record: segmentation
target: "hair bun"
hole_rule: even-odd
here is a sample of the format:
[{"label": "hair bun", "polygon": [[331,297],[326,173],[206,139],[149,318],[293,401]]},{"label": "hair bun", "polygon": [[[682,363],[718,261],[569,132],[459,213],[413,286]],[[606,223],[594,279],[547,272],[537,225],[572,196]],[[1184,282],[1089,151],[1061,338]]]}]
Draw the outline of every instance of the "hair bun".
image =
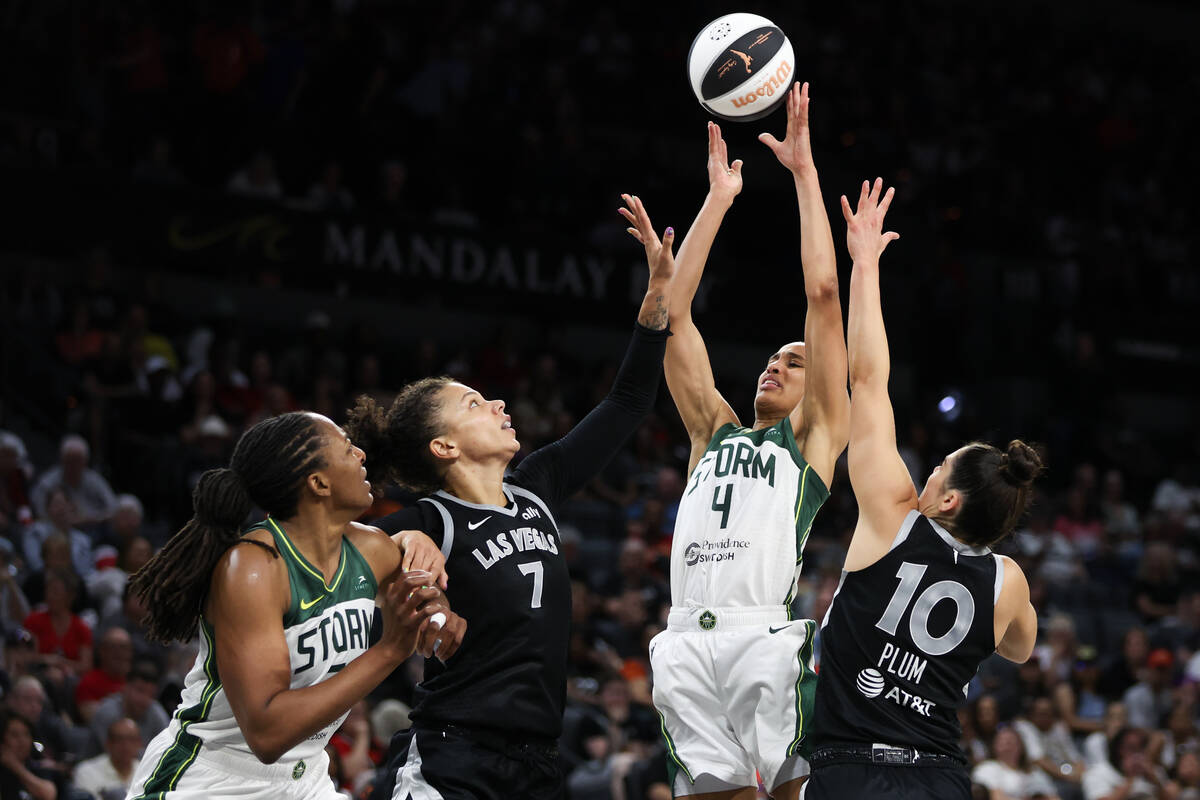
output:
[{"label": "hair bun", "polygon": [[1031,485],[1036,478],[1043,470],[1043,464],[1040,456],[1034,448],[1021,440],[1012,440],[1001,457],[999,471],[1008,483],[1020,487]]},{"label": "hair bun", "polygon": [[253,507],[253,502],[249,495],[245,482],[236,471],[226,468],[220,468],[207,471],[202,475],[193,492],[194,515],[199,523],[224,528],[240,528]]}]

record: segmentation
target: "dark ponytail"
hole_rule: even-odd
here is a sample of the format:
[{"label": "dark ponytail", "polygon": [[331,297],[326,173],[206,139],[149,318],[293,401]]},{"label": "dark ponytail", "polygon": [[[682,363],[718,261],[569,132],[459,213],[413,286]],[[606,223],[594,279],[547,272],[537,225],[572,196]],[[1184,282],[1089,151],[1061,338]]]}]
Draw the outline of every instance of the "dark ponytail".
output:
[{"label": "dark ponytail", "polygon": [[958,539],[972,546],[992,546],[1010,534],[1027,509],[1032,497],[1033,481],[1044,471],[1041,457],[1033,447],[1020,440],[1012,440],[1004,451],[990,445],[976,442],[966,446],[955,459],[945,488],[957,490],[962,494],[961,504],[950,525]]},{"label": "dark ponytail", "polygon": [[242,527],[254,506],[282,520],[296,515],[302,488],[308,475],[324,466],[321,451],[324,441],[315,419],[306,412],[294,412],[263,421],[249,429],[237,443],[229,467],[205,471],[193,491],[193,517],[165,546],[130,579],[130,589],[146,604],[146,636],[160,642],[187,641],[194,637],[213,571],[226,550],[241,538]]},{"label": "dark ponytail", "polygon": [[366,464],[369,480],[396,484],[417,494],[428,494],[442,487],[445,469],[430,452],[429,442],[446,431],[437,394],[454,379],[444,376],[422,378],[404,386],[386,412],[369,396],[359,396],[354,408],[349,411],[346,430],[351,439],[369,454]]}]

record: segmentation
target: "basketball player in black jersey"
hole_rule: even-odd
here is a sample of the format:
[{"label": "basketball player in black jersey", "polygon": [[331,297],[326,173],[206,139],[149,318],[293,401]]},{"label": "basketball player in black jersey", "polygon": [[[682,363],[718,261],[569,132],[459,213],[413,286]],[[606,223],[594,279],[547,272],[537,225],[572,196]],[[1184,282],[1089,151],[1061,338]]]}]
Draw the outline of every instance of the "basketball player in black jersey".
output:
[{"label": "basketball player in black jersey", "polygon": [[841,198],[853,263],[848,324],[848,350],[851,391],[849,475],[859,506],[859,517],[838,588],[822,626],[822,652],[814,711],[812,773],[803,795],[809,800],[860,798],[971,798],[956,711],[965,701],[965,688],[981,662],[994,651],[1017,663],[1029,659],[1036,637],[1036,618],[1025,577],[1017,564],[988,550],[1011,531],[1028,504],[1032,481],[1042,468],[1037,452],[1016,439],[1004,450],[975,442],[945,457],[919,495],[897,450],[894,417],[888,394],[889,355],[879,296],[879,256],[897,234],[880,232],[894,189],[881,198],[882,179],[871,186],[864,181],[856,212]]},{"label": "basketball player in black jersey", "polygon": [[[661,243],[651,229],[644,239],[651,277],[630,346],[609,395],[563,438],[527,455],[507,476],[505,470],[520,446],[502,400],[485,400],[478,392],[449,378],[427,378],[406,386],[386,412],[364,397],[351,413],[348,430],[373,454],[368,464],[373,479],[390,479],[427,496],[411,507],[376,522],[386,531],[421,530],[440,543],[449,580],[446,594],[455,610],[471,622],[457,654],[445,662],[428,659],[411,716],[413,728],[394,739],[387,774],[375,788],[372,798],[471,800],[539,800],[564,797],[565,787],[555,742],[562,730],[571,608],[570,583],[554,515],[561,503],[591,480],[637,428],[650,409],[659,384],[667,336],[668,298],[675,269],[671,249],[674,234],[669,227]],[[626,196],[626,202],[644,214],[639,200]]]}]

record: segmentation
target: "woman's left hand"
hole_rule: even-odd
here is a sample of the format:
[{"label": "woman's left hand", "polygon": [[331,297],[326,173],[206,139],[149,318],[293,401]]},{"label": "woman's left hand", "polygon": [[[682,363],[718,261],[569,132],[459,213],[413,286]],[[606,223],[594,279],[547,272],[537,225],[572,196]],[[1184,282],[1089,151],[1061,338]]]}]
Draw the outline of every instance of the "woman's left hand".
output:
[{"label": "woman's left hand", "polygon": [[434,582],[444,590],[448,587],[448,576],[445,570],[445,559],[439,547],[423,531],[405,530],[391,536],[402,552],[401,567],[403,571],[423,570],[430,573]]}]

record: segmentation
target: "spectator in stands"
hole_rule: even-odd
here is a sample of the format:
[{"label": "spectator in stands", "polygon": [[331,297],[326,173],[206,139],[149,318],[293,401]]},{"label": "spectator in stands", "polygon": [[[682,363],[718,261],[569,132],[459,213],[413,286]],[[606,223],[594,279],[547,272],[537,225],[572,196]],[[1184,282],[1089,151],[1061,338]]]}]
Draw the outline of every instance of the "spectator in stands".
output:
[{"label": "spectator in stands", "polygon": [[1061,681],[1053,687],[1053,697],[1057,711],[1072,733],[1076,735],[1086,735],[1103,729],[1106,706],[1105,700],[1098,694],[1097,687],[1100,675],[1097,661],[1098,655],[1095,646],[1085,645],[1078,649],[1070,681]]},{"label": "spectator in stands", "polygon": [[1102,729],[1087,736],[1084,742],[1083,750],[1086,766],[1089,767],[1108,760],[1109,754],[1109,748],[1118,733],[1127,727],[1127,717],[1124,704],[1120,702],[1113,702],[1108,705],[1106,710]]},{"label": "spectator in stands", "polygon": [[962,746],[971,765],[977,764],[989,759],[992,743],[999,726],[999,719],[996,698],[992,695],[984,694],[974,704],[966,707],[967,724],[963,726],[964,736]]},{"label": "spectator in stands", "polygon": [[90,727],[97,745],[105,740],[110,726],[119,719],[128,717],[137,724],[141,739],[138,755],[144,750],[145,745],[169,723],[169,716],[156,698],[159,687],[160,671],[152,661],[136,661],[121,691],[111,695],[99,703],[91,720]]},{"label": "spectator in stands", "polygon": [[1068,614],[1053,614],[1046,624],[1044,640],[1035,646],[1033,657],[1038,660],[1039,666],[1051,685],[1067,680],[1071,677],[1077,656],[1078,646],[1074,622]]},{"label": "spectator in stands", "polygon": [[142,600],[126,586],[122,594],[121,607],[112,614],[101,619],[99,627],[102,634],[111,628],[118,627],[130,635],[134,650],[134,661],[151,660],[161,667],[165,666],[167,649],[163,644],[147,639],[144,623],[147,610]]},{"label": "spectator in stands", "polygon": [[1166,721],[1162,752],[1159,762],[1169,770],[1177,767],[1185,754],[1192,753],[1200,753],[1200,729],[1197,728],[1195,703],[1178,702],[1171,710]]},{"label": "spectator in stands", "polygon": [[69,315],[69,324],[55,336],[55,348],[60,360],[71,367],[77,367],[98,357],[102,351],[104,340],[104,332],[92,325],[89,307],[85,299],[79,298],[72,303]]},{"label": "spectator in stands", "polygon": [[93,607],[101,620],[110,616],[119,609],[128,578],[149,561],[153,554],[153,548],[148,540],[139,536],[121,543],[119,550],[115,551],[109,545],[96,549],[96,570],[86,582]]},{"label": "spectator in stands", "polygon": [[1109,662],[1102,670],[1098,688],[1102,696],[1109,701],[1120,700],[1128,689],[1137,682],[1140,670],[1144,667],[1149,650],[1149,639],[1144,629],[1137,627],[1131,627],[1123,634],[1121,653],[1110,658]]},{"label": "spectator in stands", "polygon": [[39,800],[55,800],[59,791],[53,774],[34,764],[32,759],[34,738],[31,725],[25,718],[15,712],[6,710],[0,713],[0,796],[6,800],[27,796]]},{"label": "spectator in stands", "polygon": [[1124,495],[1125,485],[1123,473],[1115,468],[1107,471],[1104,475],[1099,506],[1103,522],[1106,539],[1119,550],[1123,547],[1137,544],[1141,533],[1140,519],[1136,508],[1126,500]]},{"label": "spectator in stands", "polygon": [[42,663],[59,678],[53,682],[60,685],[67,677],[76,678],[92,668],[92,633],[90,627],[71,610],[79,585],[79,579],[67,569],[49,569],[45,576],[45,608],[31,613],[24,622],[24,626],[35,638]]},{"label": "spectator in stands", "polygon": [[1175,661],[1169,650],[1159,648],[1151,651],[1148,655],[1145,663],[1144,678],[1125,692],[1123,700],[1131,726],[1152,730],[1158,728],[1172,707],[1172,673]]},{"label": "spectator in stands", "polygon": [[381,762],[386,751],[386,746],[381,746],[374,733],[367,700],[361,700],[352,707],[341,727],[330,740],[329,745],[338,755],[342,780],[338,787],[356,794],[361,785]]},{"label": "spectator in stands", "polygon": [[71,735],[61,716],[53,711],[48,705],[48,699],[45,689],[40,681],[32,675],[23,675],[16,680],[9,694],[5,697],[8,708],[19,714],[31,724],[34,741],[40,743],[43,757],[60,763],[70,752]]},{"label": "spectator in stands", "polygon": [[1165,542],[1150,542],[1145,548],[1132,589],[1132,597],[1136,611],[1146,625],[1153,625],[1174,613],[1182,590],[1176,564],[1177,557],[1171,546]]},{"label": "spectator in stands", "polygon": [[1149,742],[1148,734],[1140,728],[1127,727],[1120,730],[1111,741],[1107,759],[1089,766],[1084,773],[1083,788],[1085,800],[1121,800],[1138,797],[1161,798],[1160,790],[1163,786],[1163,781],[1146,752]]},{"label": "spectator in stands", "polygon": [[320,180],[314,183],[309,189],[307,197],[307,204],[312,210],[325,213],[342,214],[352,211],[356,204],[354,196],[344,185],[342,164],[336,160],[330,160],[323,166]]},{"label": "spectator in stands", "polygon": [[104,752],[78,764],[74,771],[74,783],[78,788],[90,793],[99,800],[106,800],[110,797],[123,798],[140,760],[139,755],[142,749],[141,736],[137,724],[129,718],[120,718],[109,725],[104,742]]},{"label": "spectator in stands", "polygon": [[1103,524],[1094,501],[1090,499],[1085,488],[1079,485],[1074,485],[1065,492],[1062,511],[1052,526],[1068,538],[1077,549],[1086,561],[1097,556],[1101,545],[1103,533]]},{"label": "spectator in stands", "polygon": [[24,443],[18,436],[7,431],[0,431],[0,536],[11,536],[23,525],[28,524],[33,515],[29,493],[29,481],[30,475]]},{"label": "spectator in stands", "polygon": [[99,702],[122,689],[132,667],[134,653],[132,639],[126,631],[117,627],[108,629],[98,640],[96,647],[96,667],[83,674],[76,687],[74,697],[79,716],[85,724],[90,721]]},{"label": "spectator in stands", "polygon": [[972,771],[970,780],[987,788],[993,800],[1021,800],[1038,797],[1048,800],[1057,798],[1053,784],[1045,774],[1031,766],[1020,737],[1011,727],[1003,727],[996,732],[993,738],[991,758],[980,763]]},{"label": "spectator in stands", "polygon": [[246,197],[265,200],[280,200],[283,196],[283,188],[276,175],[274,160],[268,152],[260,151],[253,156],[249,162],[230,177],[226,188],[229,193]]},{"label": "spectator in stands", "polygon": [[11,542],[7,539],[0,537],[0,637],[21,624],[30,612],[29,602],[16,578],[16,568],[13,562],[14,553]]},{"label": "spectator in stands", "polygon": [[1174,772],[1174,785],[1173,790],[1178,793],[1172,796],[1170,800],[1200,800],[1200,752],[1194,750],[1183,753]]},{"label": "spectator in stands", "polygon": [[40,517],[47,517],[49,500],[53,489],[60,487],[65,491],[74,515],[70,524],[86,528],[109,519],[115,509],[116,503],[115,495],[108,483],[100,474],[88,466],[90,458],[90,448],[86,440],[77,435],[68,435],[61,442],[59,464],[49,469],[38,478],[31,492],[31,498],[35,514]]},{"label": "spectator in stands", "polygon": [[1027,718],[1017,719],[1013,726],[1021,739],[1027,759],[1053,783],[1058,794],[1065,798],[1078,796],[1084,769],[1083,759],[1072,738],[1070,729],[1058,716],[1052,699],[1044,696],[1034,699]]},{"label": "spectator in stands", "polygon": [[64,537],[69,543],[72,569],[81,577],[89,575],[94,568],[91,538],[72,524],[77,515],[68,494],[63,487],[52,488],[46,498],[47,510],[45,517],[36,521],[25,530],[22,543],[22,552],[26,566],[31,572],[46,568],[43,552],[46,542],[53,536]]},{"label": "spectator in stands", "polygon": [[143,534],[143,525],[145,518],[145,513],[143,505],[139,498],[132,494],[123,493],[116,496],[116,504],[113,515],[109,522],[108,531],[106,542],[120,549],[123,544]]}]

